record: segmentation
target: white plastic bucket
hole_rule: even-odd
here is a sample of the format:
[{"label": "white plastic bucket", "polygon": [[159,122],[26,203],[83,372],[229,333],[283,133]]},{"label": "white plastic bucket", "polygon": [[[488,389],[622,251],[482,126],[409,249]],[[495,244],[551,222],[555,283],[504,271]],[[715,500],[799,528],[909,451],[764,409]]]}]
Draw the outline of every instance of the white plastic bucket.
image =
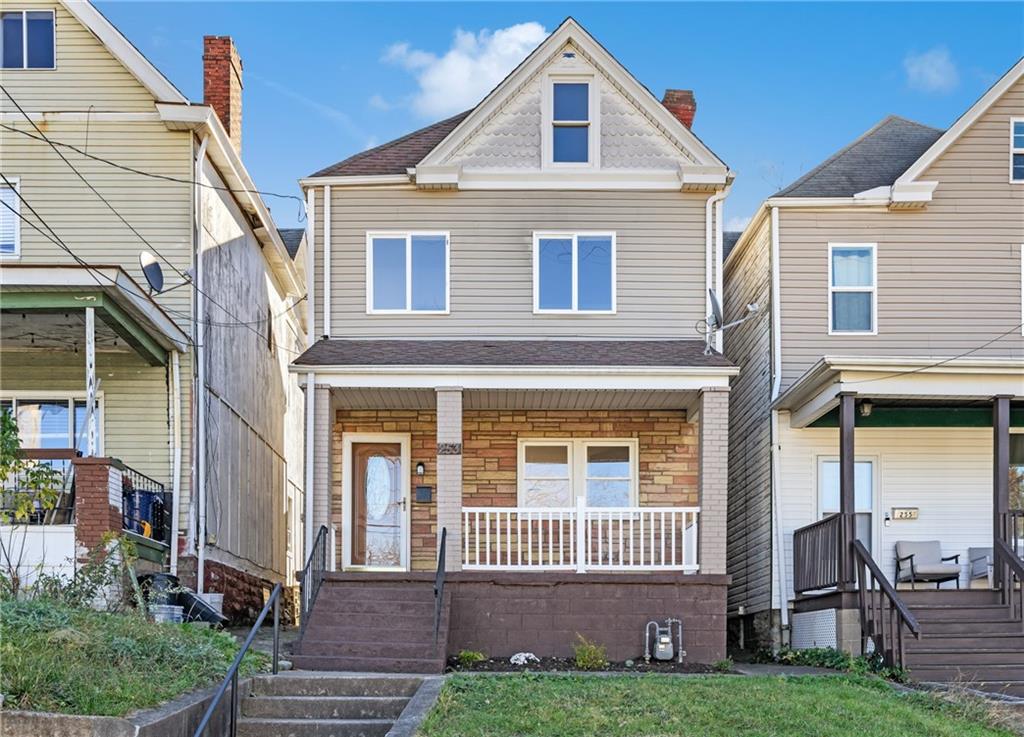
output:
[{"label": "white plastic bucket", "polygon": [[150,605],[150,613],[154,622],[161,623],[181,623],[183,620],[183,607],[175,605]]},{"label": "white plastic bucket", "polygon": [[223,614],[223,609],[224,593],[204,593],[199,595],[199,597],[212,607],[218,614]]}]

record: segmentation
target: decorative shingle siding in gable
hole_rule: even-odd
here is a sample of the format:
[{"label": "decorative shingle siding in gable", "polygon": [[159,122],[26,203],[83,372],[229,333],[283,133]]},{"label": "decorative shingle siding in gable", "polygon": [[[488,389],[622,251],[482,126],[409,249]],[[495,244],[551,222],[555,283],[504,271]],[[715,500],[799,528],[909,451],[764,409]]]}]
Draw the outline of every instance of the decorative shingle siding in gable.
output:
[{"label": "decorative shingle siding in gable", "polygon": [[446,158],[445,164],[458,163],[468,168],[509,169],[539,169],[541,165],[541,115],[542,77],[537,75],[525,85],[467,141]]},{"label": "decorative shingle siding in gable", "polygon": [[[974,349],[1006,332],[998,341],[970,354],[974,357],[1010,357],[1024,360],[1024,339],[1021,335],[1021,245],[1024,241],[1024,185],[1009,183],[1009,117],[1024,116],[1024,80],[1020,80],[987,110],[919,179],[939,182],[931,203],[917,211],[839,211],[797,212],[780,209],[783,391],[824,354],[947,358]],[[878,336],[827,335],[827,250],[829,241],[878,243]]]}]

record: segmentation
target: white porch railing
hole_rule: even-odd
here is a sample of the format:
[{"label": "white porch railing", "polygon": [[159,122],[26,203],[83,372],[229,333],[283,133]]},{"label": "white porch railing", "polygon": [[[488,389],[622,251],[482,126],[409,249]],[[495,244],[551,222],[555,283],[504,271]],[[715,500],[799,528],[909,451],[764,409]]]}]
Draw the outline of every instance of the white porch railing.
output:
[{"label": "white porch railing", "polygon": [[581,496],[576,507],[520,508],[508,507],[463,507],[463,569],[531,571],[572,570],[582,573],[589,571],[671,571],[695,572],[699,570],[697,550],[699,507],[587,507]]}]

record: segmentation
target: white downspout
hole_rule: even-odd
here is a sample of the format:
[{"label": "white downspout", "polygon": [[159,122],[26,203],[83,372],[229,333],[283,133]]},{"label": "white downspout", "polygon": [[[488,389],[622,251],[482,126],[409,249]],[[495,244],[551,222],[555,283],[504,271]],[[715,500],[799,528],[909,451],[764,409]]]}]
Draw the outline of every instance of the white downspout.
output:
[{"label": "white downspout", "polygon": [[[719,241],[720,239],[720,225],[713,228],[713,219],[717,210],[720,221],[720,210],[719,203],[728,195],[731,185],[727,185],[723,190],[714,193],[706,202],[705,223],[705,300],[706,304],[705,311],[706,316],[711,314],[711,300],[709,292],[716,283],[716,277],[719,285],[715,291],[721,304],[722,297],[720,285],[721,280],[720,265],[717,276],[714,272],[715,232],[719,230]],[[721,335],[720,330],[716,337],[716,350],[721,351]]]},{"label": "white downspout", "polygon": [[206,481],[206,375],[204,274],[202,252],[202,232],[201,217],[202,195],[200,185],[203,164],[209,139],[205,134],[201,141],[194,165],[194,189],[195,207],[194,211],[195,249],[195,298],[196,306],[195,333],[197,372],[196,400],[197,412],[197,487],[196,491],[198,527],[197,532],[197,577],[196,588],[198,593],[204,593],[206,531],[207,518]]},{"label": "white downspout", "polygon": [[[771,409],[771,482],[773,547],[775,551],[774,566],[778,573],[781,628],[785,631],[789,625],[788,598],[788,584],[785,565],[785,553],[783,541],[779,480],[779,433],[778,410]],[[770,211],[771,243],[771,325],[772,377],[771,400],[773,404],[780,394],[782,375],[780,280],[780,258],[778,208],[773,206]]]},{"label": "white downspout", "polygon": [[305,517],[305,539],[304,554],[302,565],[311,553],[314,539],[314,460],[315,402],[315,373],[309,371],[306,375],[305,389],[306,395],[305,416],[305,491],[304,495]]},{"label": "white downspout", "polygon": [[178,557],[178,538],[180,507],[182,447],[181,438],[181,425],[180,410],[181,404],[180,363],[178,350],[173,350],[171,354],[171,423],[172,445],[172,499],[170,541],[170,575],[177,575]]}]

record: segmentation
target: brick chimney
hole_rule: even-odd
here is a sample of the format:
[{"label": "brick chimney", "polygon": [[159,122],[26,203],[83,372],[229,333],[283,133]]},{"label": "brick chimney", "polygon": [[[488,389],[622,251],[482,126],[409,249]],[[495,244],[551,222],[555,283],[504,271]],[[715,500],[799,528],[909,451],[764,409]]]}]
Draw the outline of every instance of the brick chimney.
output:
[{"label": "brick chimney", "polygon": [[688,128],[691,128],[696,110],[696,101],[692,90],[667,89],[664,94],[662,104],[681,122]]},{"label": "brick chimney", "polygon": [[242,63],[231,36],[205,36],[203,61],[204,65],[204,104],[211,106],[219,117],[237,152],[241,155],[242,131]]}]

